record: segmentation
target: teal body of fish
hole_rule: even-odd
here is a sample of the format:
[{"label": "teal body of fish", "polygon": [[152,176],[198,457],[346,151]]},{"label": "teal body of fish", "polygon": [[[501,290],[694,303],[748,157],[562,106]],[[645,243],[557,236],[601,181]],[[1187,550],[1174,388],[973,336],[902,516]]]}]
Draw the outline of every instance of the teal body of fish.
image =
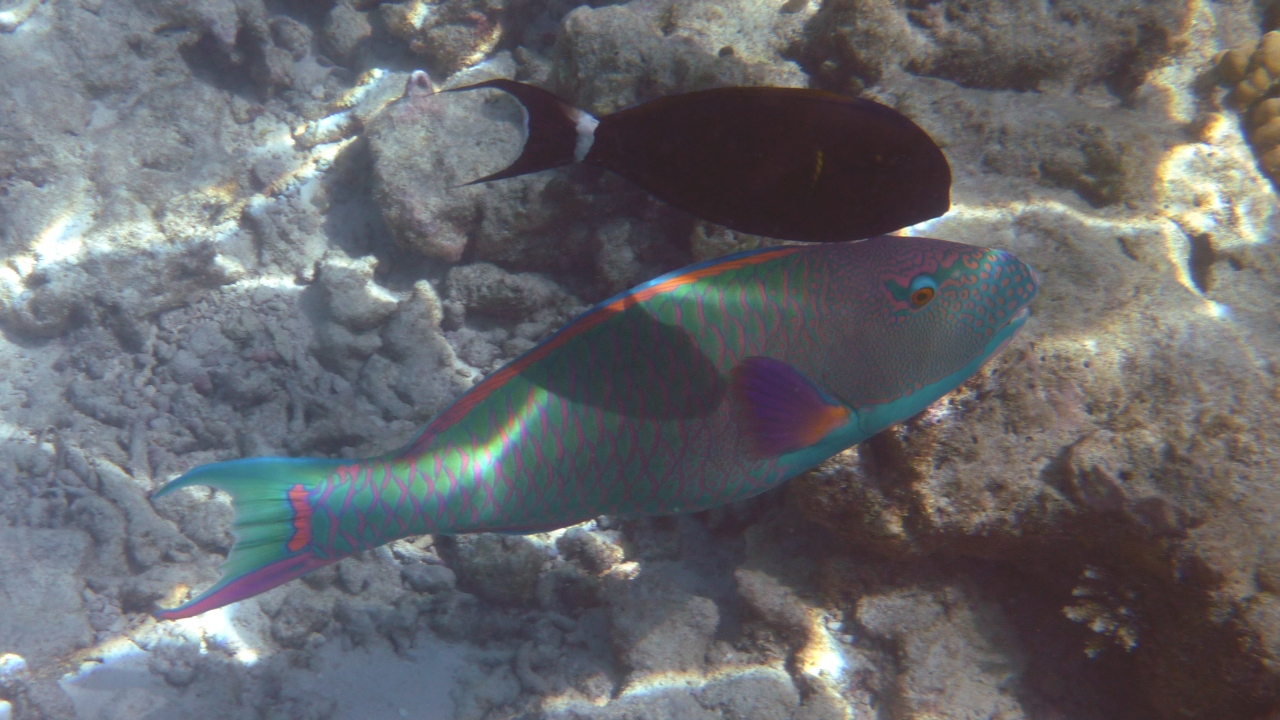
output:
[{"label": "teal body of fish", "polygon": [[855,243],[778,247],[718,259],[663,276],[598,305],[516,360],[484,379],[425,427],[407,448],[361,461],[275,458],[246,459],[197,467],[162,490],[206,484],[233,495],[237,539],[217,584],[183,606],[158,613],[161,618],[187,617],[264,591],[345,556],[406,536],[430,533],[527,532],[566,526],[604,514],[631,517],[698,511],[756,495],[927,407],[970,376],[1021,328],[1038,285],[1034,271],[1009,253],[932,239],[883,237]]}]

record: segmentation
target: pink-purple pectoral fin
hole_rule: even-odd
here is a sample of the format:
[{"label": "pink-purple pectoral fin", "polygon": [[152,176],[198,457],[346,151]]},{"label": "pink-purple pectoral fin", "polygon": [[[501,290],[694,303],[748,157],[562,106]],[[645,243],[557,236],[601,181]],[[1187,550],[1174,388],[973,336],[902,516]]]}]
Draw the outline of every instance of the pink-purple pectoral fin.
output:
[{"label": "pink-purple pectoral fin", "polygon": [[754,454],[761,457],[775,457],[814,445],[847,422],[852,414],[849,408],[821,390],[803,374],[787,363],[772,358],[753,356],[744,358],[732,371],[732,388],[740,420],[746,432],[749,446]]}]

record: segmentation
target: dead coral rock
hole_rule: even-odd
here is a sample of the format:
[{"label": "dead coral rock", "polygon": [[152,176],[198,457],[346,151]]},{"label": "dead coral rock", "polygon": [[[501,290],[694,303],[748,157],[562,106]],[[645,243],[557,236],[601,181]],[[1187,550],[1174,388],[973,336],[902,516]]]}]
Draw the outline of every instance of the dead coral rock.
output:
[{"label": "dead coral rock", "polygon": [[310,29],[288,17],[271,18],[263,0],[211,0],[207,2],[175,2],[155,3],[169,25],[190,30],[183,42],[189,51],[228,75],[238,75],[252,80],[262,94],[267,96],[292,87],[296,77],[294,61],[304,56],[310,49]]},{"label": "dead coral rock", "polygon": [[[472,241],[477,259],[534,270],[570,270],[590,261],[590,234],[582,222],[584,202],[578,185],[567,183],[554,171],[472,186],[462,185],[505,167],[519,155],[524,140],[521,107],[508,95],[491,89],[464,93],[438,94],[411,92],[365,124],[373,162],[374,196],[397,243],[447,262],[457,262]],[[514,77],[515,67],[508,54],[503,54],[457,81],[464,84],[496,77]]]},{"label": "dead coral rock", "polygon": [[8,675],[0,680],[0,691],[13,709],[13,717],[26,719],[43,720],[57,718],[70,718],[76,716],[76,709],[70,698],[60,685],[57,676],[35,675],[25,670]]},{"label": "dead coral rock", "polygon": [[311,30],[305,24],[286,16],[277,16],[270,21],[271,36],[276,45],[290,52],[294,61],[300,60],[310,52],[313,37]]},{"label": "dead coral rock", "polygon": [[[374,163],[375,198],[397,242],[444,261],[455,262],[461,258],[478,213],[474,202],[481,189],[468,187],[451,188],[491,172],[485,166],[501,167],[504,155],[517,156],[523,139],[512,115],[509,122],[484,126],[489,134],[479,137],[471,119],[480,110],[481,94],[474,93],[446,96],[423,93],[408,93],[369,123],[366,134]],[[453,138],[470,136],[477,141],[474,149],[458,153]],[[517,114],[518,108],[507,108]]]},{"label": "dead coral rock", "polygon": [[893,685],[894,697],[886,699],[904,718],[925,715],[933,708],[965,708],[975,716],[1013,720],[1027,717],[1015,694],[1015,681],[1021,671],[1019,659],[1012,649],[1008,630],[1000,623],[998,611],[953,588],[935,591],[911,588],[862,597],[857,603],[856,621],[875,639],[889,645],[891,653],[899,657],[900,671]]},{"label": "dead coral rock", "polygon": [[261,596],[259,603],[267,616],[271,618],[270,631],[273,638],[283,647],[299,649],[305,646],[314,634],[324,631],[334,620],[334,600],[303,585],[294,584],[278,589],[275,594]]},{"label": "dead coral rock", "polygon": [[530,540],[522,537],[487,534],[457,536],[453,541],[454,567],[460,589],[495,603],[506,605],[522,605],[532,601],[543,565],[547,560],[545,552]]},{"label": "dead coral rock", "polygon": [[87,645],[92,636],[85,614],[81,597],[84,584],[75,574],[88,551],[90,542],[88,534],[79,531],[6,527],[0,530],[0,592],[5,598],[5,612],[0,615],[0,633],[5,651],[18,654],[34,665],[42,665],[67,648]]},{"label": "dead coral rock", "polygon": [[1119,209],[1149,201],[1167,171],[1160,166],[1181,128],[1169,118],[1149,116],[1114,102],[1096,105],[1081,102],[1078,96],[1062,92],[1020,93],[982,91],[933,80],[900,76],[869,97],[885,101],[920,124],[946,151],[955,175],[953,193],[956,198],[970,196],[982,204],[995,194],[1020,196],[1029,193],[1039,201],[1072,200],[1034,185],[1077,193],[1089,205]]},{"label": "dead coral rock", "polygon": [[937,48],[909,23],[905,11],[891,0],[843,0],[824,3],[823,8],[810,22],[802,54],[814,77],[837,89],[856,90],[880,82],[886,66],[893,65],[917,66],[923,64],[937,52]]},{"label": "dead coral rock", "polygon": [[697,221],[689,239],[694,260],[699,262],[709,260],[733,253],[765,247],[777,243],[773,239],[736,232],[725,227],[702,221]]},{"label": "dead coral rock", "polygon": [[675,223],[667,221],[668,214],[659,212],[656,221],[638,221],[626,218],[617,218],[605,222],[594,234],[600,248],[596,254],[596,264],[603,292],[607,296],[618,293],[688,262],[688,257],[670,243],[671,236],[685,227],[678,219]]},{"label": "dead coral rock", "polygon": [[711,717],[738,718],[745,720],[792,720],[800,705],[800,694],[793,682],[781,673],[766,675],[762,673],[757,675],[744,675],[710,683],[693,693],[699,705],[712,713]]},{"label": "dead coral rock", "polygon": [[885,482],[869,462],[862,462],[862,456],[874,452],[873,447],[882,443],[874,437],[867,445],[848,450],[824,462],[818,468],[790,481],[791,495],[802,512],[811,517],[821,517],[825,525],[859,546],[874,548],[893,554],[911,551],[913,539],[906,524],[911,505],[908,498],[888,490],[893,482]]},{"label": "dead coral rock", "polygon": [[1135,476],[1129,466],[1129,448],[1124,438],[1106,430],[1090,434],[1069,446],[1042,471],[1042,478],[1057,489],[1077,507],[1099,515],[1111,516],[1133,527],[1135,532],[1145,532],[1152,537],[1185,538],[1195,519],[1186,511],[1160,496],[1158,487],[1143,477]]},{"label": "dead coral rock", "polygon": [[421,280],[416,283],[410,296],[401,302],[393,316],[381,329],[379,354],[374,356],[360,369],[359,386],[385,412],[394,417],[425,422],[464,391],[468,385],[468,376],[459,372],[459,364],[453,349],[440,332],[441,302],[428,281]]},{"label": "dead coral rock", "polygon": [[594,575],[599,575],[609,570],[624,560],[624,552],[620,542],[620,533],[616,531],[590,531],[579,527],[571,529],[556,540],[556,547],[566,558],[581,565],[583,569]]},{"label": "dead coral rock", "polygon": [[950,80],[965,86],[992,89],[1030,90],[1048,83],[1084,85],[1101,81],[1120,96],[1132,92],[1170,49],[1169,38],[1177,32],[1187,12],[1184,2],[1129,0],[1099,5],[1079,0],[1037,6],[1013,0],[978,3],[940,2],[902,2],[898,0],[838,0],[825,3],[806,28],[807,39],[798,52],[821,85],[853,91],[878,83],[890,69]]},{"label": "dead coral rock", "polygon": [[411,0],[407,2],[381,4],[380,8],[385,25],[392,34],[408,41],[412,51],[426,58],[434,70],[444,75],[479,61],[496,47],[502,37],[503,30],[500,19],[505,6],[504,0],[443,0],[439,2],[428,2],[424,0]]},{"label": "dead coral rock", "polygon": [[445,566],[416,561],[404,565],[401,569],[402,579],[409,588],[418,593],[434,594],[450,591],[455,587],[457,582],[455,573]]},{"label": "dead coral rock", "polygon": [[1044,180],[1076,192],[1093,206],[1102,207],[1121,201],[1125,183],[1123,155],[1126,149],[1102,126],[1086,123],[1078,123],[1069,127],[1060,147],[1043,158],[1040,164],[1040,171]]},{"label": "dead coral rock", "polygon": [[317,323],[314,333],[314,342],[311,349],[321,364],[331,371],[351,380],[358,377],[367,360],[382,347],[382,339],[376,331],[354,332],[344,325],[332,320],[322,320]]},{"label": "dead coral rock", "polygon": [[359,10],[351,0],[342,0],[334,5],[326,20],[322,35],[322,46],[331,59],[343,65],[353,65],[358,58],[361,49],[373,35],[373,29],[368,12]]},{"label": "dead coral rock", "polygon": [[130,477],[118,466],[105,459],[97,459],[94,466],[101,483],[101,494],[123,510],[127,523],[127,534],[126,549],[130,560],[135,567],[146,569],[163,562],[190,562],[195,548],[193,543],[179,532],[173,524],[157,515],[154,508],[139,494],[139,481]]},{"label": "dead coral rock", "polygon": [[231,533],[234,517],[234,513],[229,503],[216,499],[211,489],[191,487],[182,489],[153,501],[157,514],[166,519],[177,524],[183,535],[189,538],[205,551],[226,554],[234,543]]},{"label": "dead coral rock", "polygon": [[60,264],[36,272],[27,278],[31,290],[12,297],[0,289],[0,322],[22,335],[45,338],[60,336],[79,326],[94,323],[110,328],[122,344],[134,350],[141,348],[148,316],[186,304],[203,292],[237,281],[244,269],[216,252],[212,242],[203,239],[175,244],[170,254],[113,253],[90,257],[78,264]]},{"label": "dead coral rock", "polygon": [[329,312],[335,320],[355,331],[367,330],[382,325],[396,310],[400,300],[374,282],[374,272],[378,261],[372,256],[352,259],[339,252],[330,252],[319,263],[318,282],[325,295]]},{"label": "dead coral rock", "polygon": [[628,6],[610,5],[597,8],[582,6],[567,15],[552,54],[551,84],[562,97],[594,114],[605,114],[665,95],[715,87],[743,85],[803,85],[802,75],[770,64],[750,64],[733,54],[713,55],[688,38],[663,36],[648,18]]},{"label": "dead coral rock", "polygon": [[[1117,244],[1113,236],[1059,221],[1053,226],[1028,213],[1016,225],[1040,239],[1017,252],[1041,273],[1042,291],[1026,333],[983,371],[928,411],[838,460],[857,465],[835,472],[830,467],[790,485],[791,498],[815,521],[841,535],[891,554],[917,553],[973,556],[1051,575],[1063,573],[1070,584],[1087,564],[1138,592],[1131,602],[1120,589],[1109,593],[1125,602],[1105,623],[1133,614],[1140,631],[1133,653],[1121,653],[1139,680],[1133,690],[1158,716],[1217,717],[1228,711],[1246,717],[1257,707],[1280,700],[1280,665],[1265,649],[1268,627],[1248,611],[1262,581],[1273,582],[1273,560],[1265,552],[1280,528],[1280,494],[1272,470],[1280,454],[1271,438],[1280,432],[1274,411],[1275,378],[1254,365],[1251,357],[1276,358],[1276,347],[1261,335],[1237,342],[1224,340],[1196,292],[1180,285],[1170,265],[1159,261],[1158,239],[1136,233]],[[1270,294],[1274,278],[1249,269],[1238,259],[1241,271],[1232,271],[1231,292]],[[1068,588],[1057,607],[1073,605]],[[1237,257],[1265,263],[1257,252]]]},{"label": "dead coral rock", "polygon": [[738,592],[752,611],[767,623],[777,628],[799,644],[803,644],[808,639],[811,622],[809,609],[794,593],[771,576],[759,570],[740,568],[735,573]]},{"label": "dead coral rock", "polygon": [[661,563],[649,563],[639,575],[633,578],[608,576],[605,597],[615,654],[620,664],[637,678],[651,673],[675,671],[697,671],[704,666],[707,653],[719,622],[719,612],[714,600],[689,593],[673,582]]},{"label": "dead coral rock", "polygon": [[793,84],[777,81],[791,77],[799,87],[807,84],[807,80],[793,58],[788,56],[788,45],[801,34],[803,22],[811,13],[807,2],[800,2],[804,12],[788,12],[784,7],[780,13],[776,4],[759,3],[754,0],[687,0],[677,3],[648,5],[641,3],[630,5],[638,12],[646,14],[667,38],[689,40],[709,55],[737,58],[750,67],[765,66],[759,69],[778,77],[771,85]]}]

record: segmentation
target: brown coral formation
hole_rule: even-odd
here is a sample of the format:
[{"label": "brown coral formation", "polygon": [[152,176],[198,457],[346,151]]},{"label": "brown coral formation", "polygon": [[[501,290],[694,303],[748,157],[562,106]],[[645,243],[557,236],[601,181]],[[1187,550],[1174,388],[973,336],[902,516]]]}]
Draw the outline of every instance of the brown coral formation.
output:
[{"label": "brown coral formation", "polygon": [[1259,156],[1263,169],[1269,176],[1276,177],[1280,170],[1280,98],[1269,98],[1258,103],[1249,115],[1249,141]]},{"label": "brown coral formation", "polygon": [[1249,142],[1256,152],[1263,170],[1274,179],[1280,178],[1280,98],[1269,97],[1280,78],[1280,32],[1274,31],[1265,34],[1258,45],[1249,44],[1219,53],[1214,59],[1220,78],[1232,87],[1226,101],[1244,113]]}]

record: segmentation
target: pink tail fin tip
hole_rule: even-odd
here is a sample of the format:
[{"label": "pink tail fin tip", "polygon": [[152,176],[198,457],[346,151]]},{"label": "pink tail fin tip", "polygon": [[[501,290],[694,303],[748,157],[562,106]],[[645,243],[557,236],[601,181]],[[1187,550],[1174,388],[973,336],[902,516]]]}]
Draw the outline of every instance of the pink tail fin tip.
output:
[{"label": "pink tail fin tip", "polygon": [[322,558],[310,553],[305,553],[280,560],[238,577],[220,582],[198,597],[177,607],[156,612],[155,617],[161,620],[175,620],[194,616],[258,594],[337,561],[341,558]]}]

